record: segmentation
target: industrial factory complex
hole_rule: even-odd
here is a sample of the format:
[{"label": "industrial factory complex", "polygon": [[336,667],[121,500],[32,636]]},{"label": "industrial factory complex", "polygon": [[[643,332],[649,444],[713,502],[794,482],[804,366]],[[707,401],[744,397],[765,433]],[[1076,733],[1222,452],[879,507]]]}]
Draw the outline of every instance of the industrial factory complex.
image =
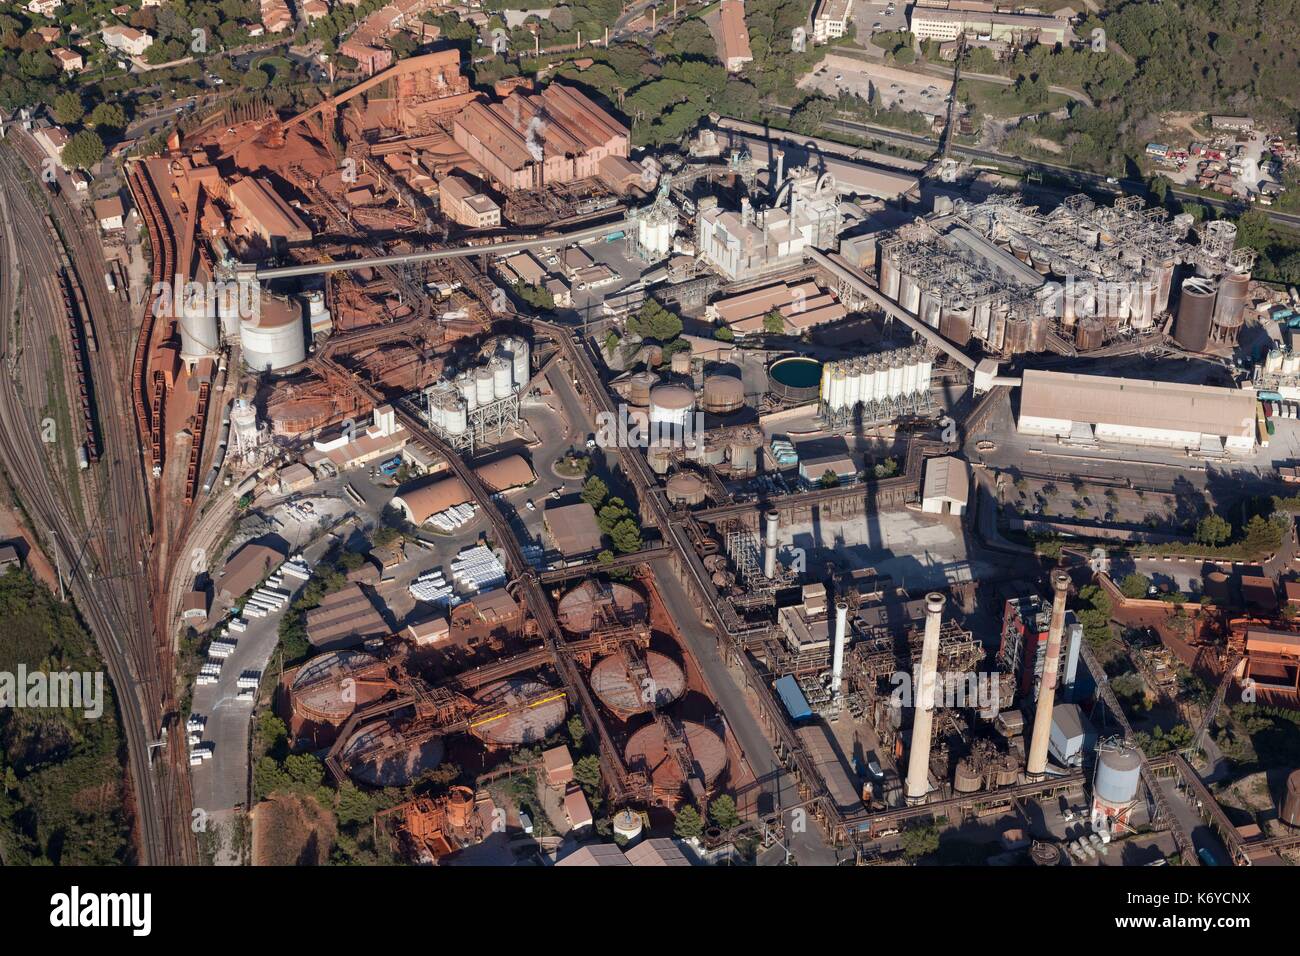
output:
[{"label": "industrial factory complex", "polygon": [[[129,660],[155,662],[151,680],[115,681],[130,734],[143,838],[208,864],[399,863],[433,866],[986,866],[998,868],[1265,867],[1300,863],[1300,342],[1300,293],[1255,278],[1257,258],[1232,221],[1175,213],[1117,189],[1051,191],[937,154],[921,161],[707,113],[671,148],[642,145],[650,118],[601,92],[612,43],[536,55],[543,67],[486,84],[480,57],[439,41],[429,5],[382,9],[426,29],[414,55],[371,58],[294,109],[256,91],[223,98],[157,147],[122,152],[117,206],[35,220],[68,250],[48,279],[67,398],[69,498],[77,515],[116,512],[91,565],[64,524],[50,524],[55,582],[127,582],[93,613],[138,616]],[[1073,13],[939,0],[902,5],[917,37],[947,43],[974,32],[1014,44],[1070,42]],[[768,49],[740,0],[701,13],[739,71]],[[843,43],[857,3],[810,3],[803,42]],[[95,246],[126,249],[106,276],[73,263]],[[15,126],[6,162],[38,161]],[[148,545],[124,564],[109,557],[138,537]],[[6,218],[24,209],[4,172]],[[627,11],[654,23],[677,4]],[[155,816],[185,825],[144,831]]]}]

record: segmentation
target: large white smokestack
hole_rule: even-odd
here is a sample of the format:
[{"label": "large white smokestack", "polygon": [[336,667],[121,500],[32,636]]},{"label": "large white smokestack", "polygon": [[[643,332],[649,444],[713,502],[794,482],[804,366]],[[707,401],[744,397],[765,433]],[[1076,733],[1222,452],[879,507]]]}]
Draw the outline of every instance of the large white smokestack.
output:
[{"label": "large white smokestack", "polygon": [[1054,597],[1042,677],[1040,683],[1026,771],[1030,780],[1045,777],[1047,757],[1064,624],[1066,599],[1070,583],[1069,575],[1064,571],[1058,570],[1052,574]]},{"label": "large white smokestack", "polygon": [[940,633],[945,597],[936,591],[926,596],[926,618],[921,656],[913,675],[913,694],[914,716],[906,786],[906,799],[911,806],[923,803],[929,790],[929,757],[932,729]]},{"label": "large white smokestack", "polygon": [[775,510],[770,510],[765,515],[766,521],[763,554],[763,573],[769,580],[776,577],[779,513]]},{"label": "large white smokestack", "polygon": [[848,603],[842,600],[836,602],[836,610],[831,683],[830,689],[834,698],[840,698],[845,649],[847,641],[847,625]]},{"label": "large white smokestack", "polygon": [[784,151],[778,150],[776,153],[776,168],[772,191],[774,200],[778,193],[784,180]]}]

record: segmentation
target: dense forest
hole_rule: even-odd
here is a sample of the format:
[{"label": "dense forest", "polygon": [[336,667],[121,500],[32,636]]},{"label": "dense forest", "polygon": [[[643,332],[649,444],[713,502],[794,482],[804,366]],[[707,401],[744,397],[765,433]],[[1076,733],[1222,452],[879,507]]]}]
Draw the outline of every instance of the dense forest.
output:
[{"label": "dense forest", "polygon": [[[7,866],[30,864],[101,865],[124,862],[128,854],[128,833],[123,806],[125,748],[111,687],[104,676],[104,711],[98,719],[87,719],[82,711],[0,707],[0,864]],[[94,644],[69,605],[61,604],[25,571],[14,568],[0,576],[0,619],[5,623],[0,644],[0,671],[14,675],[22,663],[28,670],[98,672],[104,669]]]}]

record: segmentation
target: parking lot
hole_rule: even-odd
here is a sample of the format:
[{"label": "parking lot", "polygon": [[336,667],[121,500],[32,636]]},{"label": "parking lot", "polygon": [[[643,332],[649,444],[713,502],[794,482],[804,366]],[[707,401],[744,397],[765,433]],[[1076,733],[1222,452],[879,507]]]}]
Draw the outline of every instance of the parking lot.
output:
[{"label": "parking lot", "polygon": [[823,60],[819,69],[800,80],[799,88],[808,91],[817,91],[832,97],[845,93],[870,101],[873,88],[878,95],[881,108],[920,112],[931,116],[945,113],[949,94],[946,83],[940,78],[842,55],[831,53]]}]

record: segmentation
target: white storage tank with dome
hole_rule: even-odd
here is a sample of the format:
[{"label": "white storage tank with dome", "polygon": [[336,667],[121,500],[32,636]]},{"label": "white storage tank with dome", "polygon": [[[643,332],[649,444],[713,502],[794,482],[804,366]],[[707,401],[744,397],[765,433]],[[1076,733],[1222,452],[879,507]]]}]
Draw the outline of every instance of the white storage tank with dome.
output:
[{"label": "white storage tank with dome", "polygon": [[256,372],[275,371],[299,364],[306,359],[306,338],[302,309],[297,301],[263,292],[259,298],[257,315],[242,318],[239,335],[243,361],[248,368]]},{"label": "white storage tank with dome", "polygon": [[694,406],[694,395],[691,389],[676,385],[663,385],[652,389],[650,397],[650,424],[667,424],[684,428],[689,425]]}]

